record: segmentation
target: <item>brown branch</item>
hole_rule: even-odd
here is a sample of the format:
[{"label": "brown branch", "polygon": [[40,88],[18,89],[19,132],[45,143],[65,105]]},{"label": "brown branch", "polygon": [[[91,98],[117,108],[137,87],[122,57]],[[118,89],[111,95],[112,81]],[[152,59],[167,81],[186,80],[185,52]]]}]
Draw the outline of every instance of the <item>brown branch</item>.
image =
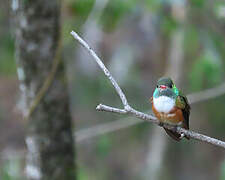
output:
[{"label": "brown branch", "polygon": [[104,105],[101,104],[97,106],[96,110],[101,111],[112,112],[122,114],[129,114],[146,121],[151,122],[169,129],[181,134],[182,133],[187,136],[191,138],[211,144],[221,147],[225,149],[225,142],[197,133],[192,131],[186,130],[180,127],[177,127],[166,124],[163,124],[158,121],[156,117],[138,111],[134,109],[129,105],[125,95],[116,81],[112,76],[108,69],[105,66],[101,60],[85,41],[76,33],[72,30],[71,35],[84,47],[85,47],[90,54],[95,60],[104,73],[111,82],[120,98],[123,104],[124,108],[120,109]]}]

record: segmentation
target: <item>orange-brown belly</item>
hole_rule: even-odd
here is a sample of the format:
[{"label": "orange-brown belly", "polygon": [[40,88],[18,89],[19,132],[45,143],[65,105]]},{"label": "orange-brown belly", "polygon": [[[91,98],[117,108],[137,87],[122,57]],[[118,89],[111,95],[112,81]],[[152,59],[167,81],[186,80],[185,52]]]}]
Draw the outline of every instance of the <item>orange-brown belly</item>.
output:
[{"label": "orange-brown belly", "polygon": [[174,107],[169,113],[158,112],[155,108],[153,103],[152,106],[152,108],[153,112],[160,122],[176,125],[182,125],[183,119],[184,121],[182,110],[178,108]]}]

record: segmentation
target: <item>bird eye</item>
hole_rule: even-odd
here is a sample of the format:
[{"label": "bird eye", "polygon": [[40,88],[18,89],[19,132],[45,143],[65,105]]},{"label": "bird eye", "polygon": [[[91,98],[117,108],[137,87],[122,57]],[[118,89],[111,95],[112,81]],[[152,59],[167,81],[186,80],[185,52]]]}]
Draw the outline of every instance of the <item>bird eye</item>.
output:
[{"label": "bird eye", "polygon": [[170,86],[169,84],[169,88],[172,88],[173,87],[172,83]]},{"label": "bird eye", "polygon": [[155,86],[158,88],[159,88],[159,85]]}]

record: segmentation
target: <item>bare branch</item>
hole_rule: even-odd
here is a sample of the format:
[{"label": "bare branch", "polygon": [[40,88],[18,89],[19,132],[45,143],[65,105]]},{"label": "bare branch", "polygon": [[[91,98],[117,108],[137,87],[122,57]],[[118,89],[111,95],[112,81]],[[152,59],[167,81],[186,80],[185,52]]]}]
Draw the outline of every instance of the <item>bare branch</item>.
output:
[{"label": "bare branch", "polygon": [[124,106],[124,107],[128,107],[129,109],[128,105],[129,106],[125,95],[118,84],[112,76],[108,69],[105,66],[101,60],[97,55],[85,41],[79,36],[76,32],[72,31],[71,34],[75,39],[79,41],[82,46],[85,47],[90,54],[95,60],[104,73],[111,82],[120,98]]},{"label": "bare branch", "polygon": [[96,54],[90,47],[78,34],[73,31],[72,30],[71,34],[74,38],[80,42],[82,46],[84,46],[90,54],[95,60],[103,71],[104,73],[111,82],[120,98],[124,106],[124,109],[120,109],[100,104],[101,105],[98,105],[96,109],[100,111],[104,111],[117,113],[124,114],[130,114],[140,119],[147,121],[149,121],[164,127],[173,131],[181,134],[182,133],[191,138],[212,144],[221,147],[225,149],[225,142],[197,133],[192,131],[186,130],[180,127],[175,127],[167,124],[163,124],[158,121],[156,117],[140,112],[132,108],[128,103],[125,95],[121,89],[118,84],[112,76],[108,69],[105,66],[101,60]]},{"label": "bare branch", "polygon": [[177,127],[176,132],[181,133],[179,134],[183,133],[188,136],[192,138],[200,141],[207,142],[209,144],[211,144],[225,148],[225,142],[214,138],[212,138],[208,136],[198,133],[188,130],[184,129],[180,127]]},{"label": "bare branch", "polygon": [[88,128],[82,129],[84,130],[80,130],[76,132],[75,131],[76,142],[79,143],[86,139],[90,139],[89,138],[98,136],[103,134],[112,132],[118,130],[126,128],[131,126],[135,124],[141,123],[143,122],[139,120],[131,117],[127,118],[125,118],[115,121],[109,122],[102,124],[98,125]]},{"label": "bare branch", "polygon": [[[75,136],[78,142],[82,141],[83,140],[107,133],[111,132],[130,127],[143,122],[144,121],[134,120],[130,120],[126,118],[121,118],[121,119],[114,121],[113,124],[110,122],[97,125],[93,127],[87,128],[80,130],[77,131]],[[188,95],[187,96],[190,104],[193,104],[205,101],[222,95],[225,94],[225,83],[224,83],[216,87],[209,89],[204,90],[199,92]],[[104,111],[116,113],[124,114],[128,113],[123,109],[120,109],[100,104],[96,108],[96,110],[100,111]],[[150,113],[149,111],[145,113]]]},{"label": "bare branch", "polygon": [[151,122],[155,122],[153,123],[159,124],[159,123],[156,117],[151,115],[146,114],[138,111],[130,107],[129,109],[120,109],[112,107],[105,105],[99,104],[96,108],[96,110],[101,111],[111,112],[115,113],[124,114],[131,114],[137,117],[138,118],[142,119],[149,122],[149,121]]},{"label": "bare branch", "polygon": [[216,87],[209,89],[205,90],[195,93],[193,93],[187,96],[188,99],[191,104],[207,100],[220,96],[224,94],[225,94],[225,83],[222,83],[222,84]]},{"label": "bare branch", "polygon": [[123,114],[127,114],[127,111],[123,109],[120,109],[116,108],[101,104],[99,104],[96,108],[96,110],[100,111],[104,111],[116,113]]}]

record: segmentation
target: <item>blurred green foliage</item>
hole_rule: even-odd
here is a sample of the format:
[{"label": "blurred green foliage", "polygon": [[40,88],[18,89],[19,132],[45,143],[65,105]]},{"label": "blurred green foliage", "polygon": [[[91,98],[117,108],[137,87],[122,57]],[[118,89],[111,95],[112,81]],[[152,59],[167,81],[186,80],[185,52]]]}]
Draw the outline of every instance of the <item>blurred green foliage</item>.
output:
[{"label": "blurred green foliage", "polygon": [[112,144],[111,139],[106,135],[104,135],[100,137],[97,144],[97,151],[98,155],[103,157],[107,156],[111,148]]},{"label": "blurred green foliage", "polygon": [[[187,54],[193,54],[191,55],[195,54],[194,55],[198,53],[200,44],[199,39],[199,34],[198,29],[197,29],[193,26],[192,25],[188,26],[185,30],[184,43],[184,48]],[[189,61],[191,61],[190,59]]]},{"label": "blurred green foliage", "polygon": [[156,13],[158,13],[158,11],[161,7],[162,3],[162,1],[158,0],[146,0],[144,1],[145,5],[145,8],[149,11]]},{"label": "blurred green foliage", "polygon": [[0,52],[1,56],[0,65],[0,74],[5,75],[15,75],[16,69],[16,64],[14,58],[14,41],[11,36],[12,35],[8,34],[6,35],[1,37],[0,40],[1,41],[0,46]]},{"label": "blurred green foliage", "polygon": [[170,36],[173,31],[176,30],[177,26],[178,28],[178,23],[172,16],[168,15],[164,15],[161,19],[161,27],[162,31],[165,35]]},{"label": "blurred green foliage", "polygon": [[[225,62],[224,60],[225,56],[225,50],[224,52],[225,46],[225,42],[224,44],[225,40],[225,36],[224,38],[223,34],[220,34],[216,32],[212,32],[208,35],[212,38],[213,43],[215,46],[215,47],[218,51],[222,58],[223,62]],[[224,64],[220,67],[224,69],[223,66],[224,68]]]},{"label": "blurred green foliage", "polygon": [[214,86],[221,82],[223,72],[222,74],[221,61],[209,51],[206,51],[198,57],[193,65],[193,66],[192,70],[190,74],[190,78],[191,86],[193,90],[200,90],[203,88],[213,87]]},{"label": "blurred green foliage", "polygon": [[[187,9],[187,21],[185,25],[184,48],[184,53],[189,59],[185,63],[183,71],[189,77],[189,85],[184,86],[191,92],[197,91],[216,86],[224,81],[225,67],[225,31],[220,27],[224,27],[224,18],[219,14],[219,10],[224,7],[224,2],[220,2],[216,0],[212,7],[208,0],[190,0]],[[172,14],[171,6],[175,3],[182,2],[174,0],[147,0],[143,1],[133,0],[109,0],[99,19],[97,21],[100,29],[104,31],[102,43],[99,48],[102,54],[107,54],[107,60],[110,60],[112,52],[103,52],[105,47],[112,49],[121,44],[112,43],[108,41],[107,36],[115,30],[121,30],[127,23],[130,27],[124,29],[136,29],[140,30],[140,22],[144,16],[148,15],[152,17],[153,21],[152,26],[148,29],[156,31],[152,39],[156,38],[160,41],[153,41],[147,44],[147,48],[151,48],[151,44],[156,43],[156,47],[160,49],[163,34],[169,39],[176,30],[182,26]],[[84,72],[80,72],[78,68],[74,67],[76,75],[70,85],[72,90],[71,102],[75,104],[75,108],[78,117],[82,117],[84,113],[90,113],[91,118],[87,119],[81,118],[77,120],[86,123],[94,124],[94,121],[109,122],[121,118],[119,115],[110,115],[106,113],[96,113],[86,112],[90,109],[95,112],[95,105],[101,102],[106,102],[111,106],[121,107],[121,102],[108,79],[100,71],[92,77],[86,76]],[[147,57],[140,57],[129,70],[127,78],[121,86],[133,107],[142,110],[151,110],[148,99],[151,95],[152,86],[150,80],[153,81],[151,71],[157,68],[157,62],[152,60],[152,52],[144,52],[145,45],[137,44],[141,50],[140,55],[146,54]],[[68,33],[72,30],[80,32],[96,2],[95,0],[65,0],[63,6],[64,11],[62,25],[62,33],[66,60],[68,51],[74,51],[74,47],[70,48],[72,43],[78,45]],[[78,175],[78,180],[99,179],[108,173],[111,165],[104,166],[104,159],[114,151],[114,144],[123,146],[120,142],[108,135],[102,135],[97,140],[95,146],[93,158],[99,159],[99,164],[97,163],[95,169],[100,171],[93,177],[90,175],[88,163],[79,168]],[[209,126],[214,133],[219,136],[224,136],[225,118],[224,105],[225,100],[223,96],[212,101],[203,106],[210,120],[199,120],[199,124],[204,123],[205,127]],[[12,75],[16,75],[16,64],[14,60],[14,40],[11,36],[9,31],[3,32],[0,29],[0,59],[0,74],[4,76]],[[129,149],[127,154],[133,154],[140,149],[145,150],[146,144],[137,144],[142,141],[146,143],[145,139],[151,125],[146,122],[128,130],[126,145],[130,143],[137,145],[133,149]],[[1,169],[1,175],[0,179],[7,180],[21,180],[21,162],[16,161],[5,162]],[[190,157],[198,150],[189,142],[185,141],[169,149],[169,153],[173,152],[174,157]],[[136,41],[142,41],[141,36],[143,31],[128,31],[134,33],[130,37],[135,45]],[[162,175],[166,179],[167,175],[173,177],[172,164],[170,168],[164,167]],[[151,65],[147,71],[138,64],[140,59],[146,63]],[[221,180],[225,180],[225,160],[221,167]],[[4,26],[4,17],[2,11],[0,11],[0,19],[1,27]],[[218,24],[217,28],[207,22],[211,21]],[[194,163],[201,165],[203,163],[196,158]],[[167,47],[167,52],[165,57],[167,58],[170,47]],[[160,55],[161,51],[157,49],[155,53]],[[157,59],[157,61],[166,61],[166,59]],[[210,9],[213,13],[207,16]],[[118,37],[125,41],[120,34]],[[184,164],[186,172],[186,159]],[[190,154],[186,155],[187,149]],[[163,62],[159,65],[167,64]],[[211,16],[214,12],[215,17]]]},{"label": "blurred green foliage", "polygon": [[85,168],[79,168],[78,170],[78,174],[77,179],[80,180],[88,180],[91,178],[87,175],[89,174],[87,173]]},{"label": "blurred green foliage", "polygon": [[219,109],[221,108],[225,107],[224,106],[225,97],[221,96],[223,97],[218,97],[213,100],[212,102],[208,103],[205,107],[207,110],[208,115],[209,113],[209,118],[212,128],[217,135],[220,136],[224,136],[224,131],[225,123],[224,119],[225,115],[225,111]]},{"label": "blurred green foliage", "polygon": [[75,81],[79,81],[79,86],[76,86],[75,82],[74,85],[74,89],[76,92],[77,101],[80,102],[79,105],[85,107],[86,107],[92,103],[90,102],[97,102],[99,101],[99,97],[102,96],[108,95],[108,98],[114,98],[109,94],[115,94],[114,90],[113,92],[112,90],[112,86],[108,79],[103,76],[97,76],[94,78],[92,78],[88,76],[83,76],[81,75],[79,79],[75,79]]},{"label": "blurred green foliage", "polygon": [[203,8],[204,4],[205,6],[206,1],[204,0],[190,0],[190,1],[192,8]]},{"label": "blurred green foliage", "polygon": [[71,10],[71,11],[75,17],[77,22],[82,22],[84,23],[85,21],[95,2],[95,0],[68,0],[68,6]]},{"label": "blurred green foliage", "polygon": [[3,167],[1,167],[0,172],[0,179],[3,180],[22,180],[25,178],[21,176],[22,168],[22,162],[21,158],[12,156],[7,160],[5,161]]},{"label": "blurred green foliage", "polygon": [[117,26],[117,25],[126,13],[126,16],[137,4],[137,0],[122,0],[124,1],[118,0],[112,0],[111,2],[110,0],[103,12],[102,16],[99,21],[103,26],[104,30],[109,32],[114,30]]}]

